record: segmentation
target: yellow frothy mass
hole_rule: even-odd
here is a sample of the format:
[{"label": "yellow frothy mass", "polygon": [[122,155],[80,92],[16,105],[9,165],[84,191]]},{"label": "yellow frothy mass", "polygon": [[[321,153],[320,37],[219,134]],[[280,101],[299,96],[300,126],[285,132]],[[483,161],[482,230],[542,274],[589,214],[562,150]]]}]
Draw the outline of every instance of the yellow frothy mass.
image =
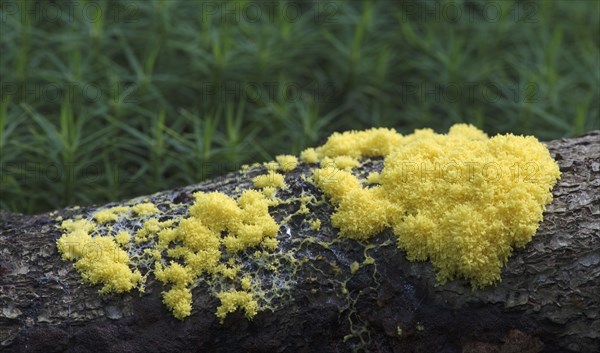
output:
[{"label": "yellow frothy mass", "polygon": [[[558,167],[545,147],[533,137],[506,135],[491,137],[469,125],[460,124],[452,127],[447,134],[437,134],[428,128],[404,136],[392,129],[380,128],[332,134],[324,145],[303,151],[299,159],[313,166],[312,180],[336,207],[330,221],[339,231],[340,236],[365,242],[385,229],[391,229],[397,237],[398,247],[405,251],[410,260],[429,260],[435,268],[439,282],[458,277],[468,279],[475,288],[499,281],[501,269],[515,247],[525,246],[535,233],[545,207],[552,199],[551,189],[560,175]],[[278,235],[280,226],[269,213],[270,208],[278,205],[277,190],[286,188],[285,176],[274,171],[289,172],[300,167],[296,156],[282,155],[266,165],[266,172],[252,179],[254,187],[243,191],[234,197],[218,192],[196,192],[187,215],[164,220],[158,207],[150,202],[107,208],[96,212],[87,219],[67,220],[62,223],[63,236],[56,242],[62,258],[74,262],[84,281],[102,285],[100,292],[127,292],[134,288],[141,290],[149,273],[165,286],[163,301],[176,318],[183,319],[192,313],[192,290],[201,278],[219,282],[221,289],[215,294],[221,303],[215,314],[221,319],[240,308],[250,319],[261,309],[257,297],[260,280],[243,271],[235,256],[248,250],[260,255],[279,251]],[[364,158],[384,158],[383,170],[359,179],[353,172]],[[306,204],[315,198],[304,195],[294,199],[302,204],[296,215],[304,215],[308,226],[316,232],[321,228],[321,220],[313,218]],[[139,225],[135,229],[121,224],[125,220],[133,220]],[[142,260],[149,271],[142,276],[138,268]],[[353,274],[357,269],[357,262],[351,269]],[[310,174],[302,177],[310,181]]]},{"label": "yellow frothy mass", "polygon": [[286,186],[284,180],[284,175],[271,171],[267,174],[258,176],[253,179],[254,186],[257,188],[264,188],[268,187],[285,188]]},{"label": "yellow frothy mass", "polygon": [[[336,155],[385,157],[384,167],[377,181],[380,185],[367,189],[349,172],[330,167],[315,170],[315,180],[320,189],[337,205],[336,211],[332,217],[332,224],[340,229],[340,235],[366,240],[390,226],[398,238],[398,246],[407,252],[409,260],[430,260],[438,271],[437,278],[441,282],[461,276],[471,281],[475,288],[499,281],[501,268],[506,262],[514,247],[522,246],[529,242],[536,231],[546,205],[552,200],[551,189],[560,175],[558,167],[545,147],[533,137],[506,135],[489,138],[484,133],[469,125],[454,125],[447,135],[437,134],[427,128],[406,136],[389,132],[384,134],[378,129],[369,130],[372,134],[362,131],[333,135],[324,146],[316,149],[323,156],[336,157]],[[381,137],[372,140],[364,135]]]},{"label": "yellow frothy mass", "polygon": [[[174,227],[174,220],[159,221],[156,217],[146,220],[135,235],[135,244],[152,244],[143,251],[154,259],[153,275],[169,289],[163,292],[163,301],[176,318],[183,319],[191,314],[192,302],[191,288],[200,275],[206,274],[239,282],[242,288],[249,288],[249,277],[237,278],[239,267],[222,262],[222,245],[229,254],[259,246],[272,251],[278,244],[276,237],[279,227],[267,210],[275,202],[256,190],[245,190],[237,200],[219,192],[198,192],[194,194],[195,202],[190,208],[188,217],[180,220],[178,225]],[[64,260],[76,261],[75,266],[84,280],[93,284],[100,283],[104,285],[100,292],[126,292],[143,283],[143,277],[137,269],[130,270],[135,264],[127,253],[118,246],[126,246],[131,240],[131,235],[125,231],[118,232],[114,237],[91,235],[96,227],[95,222],[84,220],[73,221],[69,220],[63,222],[62,228],[67,232],[56,242]],[[249,291],[236,291],[219,294],[221,305],[216,311],[220,318],[239,307],[244,309],[248,318],[256,314],[258,303]],[[157,208],[152,203],[146,203],[137,210],[132,206],[132,212],[147,214]],[[174,259],[166,263],[162,258]],[[103,210],[94,215],[103,214]],[[105,213],[113,212],[111,208]]]},{"label": "yellow frothy mass", "polygon": [[130,260],[129,256],[111,237],[92,237],[90,233],[94,226],[90,222],[83,220],[72,222],[65,221],[62,228],[69,232],[56,241],[63,260],[75,261],[74,267],[81,273],[84,280],[92,284],[103,284],[100,293],[116,292],[120,293],[129,291],[138,285],[143,278],[138,270],[131,270],[128,265]]},{"label": "yellow frothy mass", "polygon": [[299,163],[297,158],[296,156],[288,155],[278,155],[277,157],[276,155],[276,160],[279,165],[279,168],[285,172],[289,172],[295,169]]},{"label": "yellow frothy mass", "polygon": [[123,206],[118,206],[99,211],[94,214],[94,219],[99,223],[104,223],[116,221],[119,217],[119,215],[129,210],[129,207]]}]

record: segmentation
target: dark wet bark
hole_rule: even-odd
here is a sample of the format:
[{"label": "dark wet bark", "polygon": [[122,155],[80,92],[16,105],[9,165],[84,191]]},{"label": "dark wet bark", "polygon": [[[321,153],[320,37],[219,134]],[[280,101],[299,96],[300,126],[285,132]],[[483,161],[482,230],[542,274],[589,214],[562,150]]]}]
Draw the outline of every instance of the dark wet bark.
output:
[{"label": "dark wet bark", "polygon": [[[396,247],[393,235],[386,231],[372,242],[383,245],[366,250],[364,245],[350,240],[339,242],[328,248],[304,244],[297,253],[311,259],[300,271],[297,285],[278,310],[261,312],[251,322],[236,312],[220,324],[214,314],[218,300],[204,293],[202,285],[195,289],[192,316],[183,321],[175,320],[160,300],[161,285],[150,282],[145,293],[98,296],[96,287],[80,284],[80,278],[71,263],[60,260],[53,242],[60,236],[53,217],[92,211],[88,209],[67,209],[59,211],[52,217],[48,214],[29,216],[3,214],[0,226],[0,351],[11,352],[349,352],[599,352],[600,346],[600,131],[577,138],[546,143],[560,165],[562,178],[554,188],[554,201],[548,207],[536,236],[525,248],[516,250],[504,270],[498,286],[474,291],[463,280],[437,286],[430,263],[410,263]],[[189,203],[191,193],[198,190],[219,190],[230,193],[237,186],[248,186],[248,179],[238,172],[208,182],[151,196],[153,200],[168,199],[176,203]],[[289,177],[290,193],[306,192],[318,194],[317,190],[296,176],[308,167],[303,166]],[[330,204],[311,207],[312,214],[326,220],[333,210]],[[349,269],[350,263],[364,261],[366,254],[375,259],[375,265],[365,265],[352,275]],[[332,240],[336,231],[325,221],[317,237]],[[308,231],[297,216],[289,224],[293,235]],[[272,211],[279,221],[294,205],[286,205]],[[381,168],[381,160],[365,164],[366,169]]]}]

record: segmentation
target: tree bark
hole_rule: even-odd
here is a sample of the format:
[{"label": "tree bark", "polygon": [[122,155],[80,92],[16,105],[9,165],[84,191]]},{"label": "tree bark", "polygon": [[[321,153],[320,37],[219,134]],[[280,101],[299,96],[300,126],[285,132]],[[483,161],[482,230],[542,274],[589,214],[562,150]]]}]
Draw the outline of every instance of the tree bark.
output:
[{"label": "tree bark", "polygon": [[[206,293],[202,284],[195,288],[192,315],[183,321],[175,319],[161,301],[161,285],[150,280],[144,293],[98,295],[97,288],[82,283],[72,263],[61,260],[54,242],[61,235],[54,217],[93,212],[93,208],[73,208],[32,216],[3,214],[0,228],[0,351],[11,352],[354,352],[599,352],[600,346],[600,130],[577,138],[552,141],[547,144],[563,175],[553,190],[554,197],[532,242],[514,252],[502,273],[502,281],[496,286],[474,291],[466,281],[457,280],[438,285],[429,262],[408,262],[389,230],[379,235],[371,242],[382,246],[373,247],[351,240],[338,241],[329,248],[306,243],[296,249],[298,255],[310,259],[299,272],[297,282],[286,301],[277,310],[261,312],[250,321],[239,312],[229,315],[222,325],[214,315],[219,301]],[[183,204],[190,203],[192,192],[217,190],[231,194],[236,187],[249,187],[249,175],[261,173],[260,166],[245,173],[237,172],[206,182],[149,196],[156,203],[166,200]],[[302,165],[287,176],[290,194],[310,193],[320,198],[319,191],[298,176],[309,167]],[[308,231],[299,215],[291,218],[287,232],[299,236]],[[329,203],[311,207],[311,214],[327,221],[334,209]],[[329,242],[336,237],[337,231],[325,221],[317,236]],[[278,222],[298,205],[282,205],[271,211]],[[351,274],[350,264],[364,262],[366,254],[376,260]],[[373,160],[361,166],[363,172],[381,168],[382,160]],[[282,247],[290,239],[282,236]]]}]

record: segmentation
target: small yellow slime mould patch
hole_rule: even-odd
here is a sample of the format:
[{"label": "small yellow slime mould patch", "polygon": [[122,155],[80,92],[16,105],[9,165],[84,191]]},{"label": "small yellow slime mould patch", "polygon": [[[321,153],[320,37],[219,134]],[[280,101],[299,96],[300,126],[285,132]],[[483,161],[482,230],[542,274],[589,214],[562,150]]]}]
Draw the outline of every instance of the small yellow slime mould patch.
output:
[{"label": "small yellow slime mould patch", "polygon": [[111,237],[92,237],[89,233],[93,231],[93,223],[83,220],[73,222],[65,221],[61,227],[68,232],[57,240],[57,248],[62,255],[62,259],[75,261],[74,267],[82,275],[82,279],[92,284],[104,284],[99,293],[118,292],[128,292],[142,281],[142,276],[138,270],[132,271],[129,267],[130,259],[128,254],[118,246]]},{"label": "small yellow slime mould patch", "polygon": [[277,157],[276,155],[276,160],[279,165],[280,169],[285,172],[289,172],[293,170],[297,167],[298,163],[298,160],[296,156],[288,155],[278,155]]},{"label": "small yellow slime mould patch", "polygon": [[121,231],[115,235],[115,242],[122,246],[124,246],[130,242],[131,240],[131,235],[126,231]]},{"label": "small yellow slime mould patch", "polygon": [[269,171],[267,174],[258,176],[253,179],[254,186],[258,188],[272,187],[279,188],[284,188],[286,187],[283,175],[272,171]]},{"label": "small yellow slime mould patch", "polygon": [[314,148],[308,148],[301,152],[301,154],[300,158],[303,162],[308,163],[315,163],[319,162],[319,156]]},{"label": "small yellow slime mould patch", "polygon": [[258,307],[258,303],[255,301],[250,293],[243,291],[233,291],[229,292],[224,292],[217,295],[221,302],[221,305],[217,309],[216,316],[222,319],[229,313],[233,312],[239,308],[243,309],[245,311],[245,315],[249,318],[251,318],[256,315]]},{"label": "small yellow slime mould patch", "polygon": [[132,211],[138,215],[143,216],[152,215],[158,212],[158,208],[152,203],[141,203],[131,207]]},{"label": "small yellow slime mould patch", "polygon": [[357,158],[346,156],[338,156],[333,158],[328,157],[324,157],[321,161],[321,166],[327,166],[334,167],[340,169],[346,170],[350,170],[355,167],[356,167],[360,164]]},{"label": "small yellow slime mould patch", "polygon": [[324,157],[338,157],[343,156],[355,158],[372,157],[378,157],[387,155],[402,142],[403,137],[394,130],[385,128],[374,128],[364,131],[350,131],[342,133],[333,133],[324,145],[314,149],[320,161]]},{"label": "small yellow slime mould patch", "polygon": [[369,185],[378,184],[380,183],[380,174],[376,172],[372,172],[368,175],[366,180]]},{"label": "small yellow slime mould patch", "polygon": [[192,307],[192,294],[190,288],[180,287],[175,286],[168,291],[164,292],[163,299],[163,303],[172,310],[174,316],[178,319],[183,319],[186,317],[190,316]]},{"label": "small yellow slime mould patch", "polygon": [[321,220],[319,219],[315,219],[310,221],[309,220],[310,227],[313,231],[317,231],[320,230],[321,226]]},{"label": "small yellow slime mould patch", "polygon": [[99,211],[94,214],[94,219],[99,223],[104,223],[108,222],[115,221],[119,218],[119,215],[128,211],[130,207],[122,206],[118,206],[110,208]]},{"label": "small yellow slime mould patch", "polygon": [[[183,245],[168,250],[169,256],[184,259],[184,266],[172,261],[167,268],[159,264],[155,266],[155,277],[165,284],[173,284],[173,289],[163,293],[163,301],[173,312],[174,316],[181,319],[190,315],[192,295],[190,287],[201,274],[205,273],[236,281],[239,271],[239,267],[220,264],[222,253],[219,247],[224,246],[228,253],[236,253],[262,244],[266,249],[274,249],[277,245],[276,237],[279,227],[267,211],[272,202],[261,193],[255,190],[245,190],[237,200],[219,192],[204,193],[200,192],[194,194],[195,202],[190,209],[190,217],[182,220],[176,230],[167,232],[163,229],[159,234],[159,243],[164,248],[171,242],[177,240]],[[224,306],[219,312],[222,318],[239,307],[246,311],[246,316],[251,317],[256,314],[258,305],[249,292],[228,294],[221,297]],[[220,236],[225,230],[228,235]],[[245,286],[247,279],[240,285]]]},{"label": "small yellow slime mould patch", "polygon": [[328,167],[318,169],[314,171],[314,179],[316,184],[335,204],[339,204],[350,192],[361,188],[361,183],[351,172],[328,166]]}]

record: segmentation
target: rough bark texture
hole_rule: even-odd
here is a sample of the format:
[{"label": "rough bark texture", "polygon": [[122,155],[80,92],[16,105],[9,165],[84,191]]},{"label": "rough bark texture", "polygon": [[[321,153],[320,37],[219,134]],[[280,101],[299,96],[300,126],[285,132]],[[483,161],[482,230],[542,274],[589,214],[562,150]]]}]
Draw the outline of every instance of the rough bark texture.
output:
[{"label": "rough bark texture", "polygon": [[[29,216],[3,214],[0,231],[0,351],[13,352],[365,352],[600,352],[600,131],[577,138],[546,143],[560,166],[562,178],[554,188],[554,201],[546,210],[544,220],[532,242],[514,252],[502,274],[502,281],[494,287],[474,291],[462,279],[438,286],[430,264],[426,262],[410,263],[396,246],[393,234],[385,232],[372,241],[382,246],[372,247],[349,240],[337,242],[329,248],[307,243],[297,248],[298,255],[310,258],[299,274],[297,285],[278,310],[262,312],[249,322],[240,312],[230,315],[222,325],[214,315],[218,300],[205,294],[202,284],[194,289],[193,315],[183,321],[175,319],[161,302],[161,285],[150,281],[145,293],[99,296],[96,288],[82,283],[71,262],[61,261],[54,242],[60,235],[53,217],[89,212],[94,209],[65,209],[53,214]],[[149,196],[156,204],[166,199],[176,203],[190,203],[192,192],[214,190],[230,192],[237,186],[248,186],[248,174],[234,173],[208,182]],[[288,193],[307,192],[320,195],[314,187],[292,173]],[[288,232],[300,238],[307,230],[298,215],[290,220]],[[334,209],[330,204],[311,208],[312,214],[327,220]],[[362,262],[366,255],[373,257],[376,264],[363,267],[352,274],[349,268],[354,261]],[[336,238],[336,231],[325,221],[317,237],[329,240]],[[285,205],[272,211],[278,221],[295,206]],[[365,163],[363,171],[381,168],[381,160]],[[288,239],[282,234],[283,247]],[[294,173],[306,171],[306,165]]]}]

